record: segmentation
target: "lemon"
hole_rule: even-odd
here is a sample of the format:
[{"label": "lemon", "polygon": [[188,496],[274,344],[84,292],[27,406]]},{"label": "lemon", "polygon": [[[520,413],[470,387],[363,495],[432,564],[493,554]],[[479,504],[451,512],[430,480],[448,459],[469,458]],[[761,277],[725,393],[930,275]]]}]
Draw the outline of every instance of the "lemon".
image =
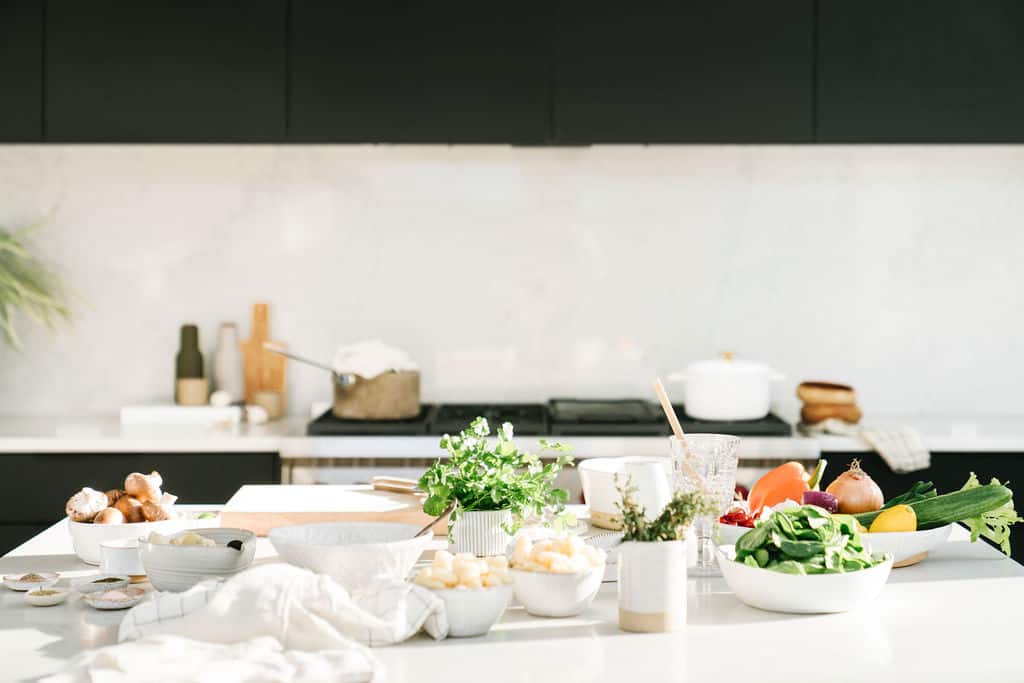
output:
[{"label": "lemon", "polygon": [[898,532],[915,531],[917,527],[917,519],[913,508],[908,505],[896,505],[879,513],[870,525],[869,532],[873,533],[880,532]]}]

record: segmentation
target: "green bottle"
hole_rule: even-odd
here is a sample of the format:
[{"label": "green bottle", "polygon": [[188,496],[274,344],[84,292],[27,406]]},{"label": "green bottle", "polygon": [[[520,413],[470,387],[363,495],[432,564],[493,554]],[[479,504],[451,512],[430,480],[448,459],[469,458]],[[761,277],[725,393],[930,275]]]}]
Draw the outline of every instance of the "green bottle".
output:
[{"label": "green bottle", "polygon": [[176,379],[199,378],[203,377],[203,359],[199,349],[198,340],[198,330],[196,325],[186,324],[181,327],[180,334],[180,347],[176,359]]}]

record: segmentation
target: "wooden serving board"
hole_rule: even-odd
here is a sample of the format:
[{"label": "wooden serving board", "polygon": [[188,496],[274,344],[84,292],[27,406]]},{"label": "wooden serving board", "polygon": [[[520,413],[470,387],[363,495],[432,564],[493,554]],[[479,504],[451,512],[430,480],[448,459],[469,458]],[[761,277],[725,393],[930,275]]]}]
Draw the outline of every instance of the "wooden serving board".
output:
[{"label": "wooden serving board", "polygon": [[280,393],[282,402],[282,410],[285,410],[287,382],[286,378],[287,358],[264,349],[264,343],[269,342],[284,349],[285,345],[269,338],[269,308],[267,303],[260,302],[253,305],[251,337],[240,344],[243,361],[244,396],[247,403],[252,403],[255,392],[262,391],[272,391]]},{"label": "wooden serving board", "polygon": [[[263,537],[273,528],[298,524],[345,521],[378,521],[411,524],[422,527],[434,519],[422,511],[422,495],[391,491],[375,490],[368,486],[300,485],[245,485],[237,491],[227,503],[221,514],[221,526],[248,529]],[[435,536],[447,534],[447,518],[434,525]]]}]

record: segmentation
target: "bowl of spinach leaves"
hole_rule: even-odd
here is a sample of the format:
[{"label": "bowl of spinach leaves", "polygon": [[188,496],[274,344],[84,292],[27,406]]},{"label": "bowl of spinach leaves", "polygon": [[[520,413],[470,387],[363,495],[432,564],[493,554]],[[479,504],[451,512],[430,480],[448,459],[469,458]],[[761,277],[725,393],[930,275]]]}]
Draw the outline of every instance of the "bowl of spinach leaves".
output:
[{"label": "bowl of spinach leaves", "polygon": [[728,586],[742,602],[757,608],[773,611],[796,613],[823,613],[847,611],[876,597],[884,587],[893,563],[891,555],[872,554],[863,539],[852,516],[830,513],[816,506],[806,505],[800,507],[775,511],[738,539],[734,546],[719,546],[719,567]]}]

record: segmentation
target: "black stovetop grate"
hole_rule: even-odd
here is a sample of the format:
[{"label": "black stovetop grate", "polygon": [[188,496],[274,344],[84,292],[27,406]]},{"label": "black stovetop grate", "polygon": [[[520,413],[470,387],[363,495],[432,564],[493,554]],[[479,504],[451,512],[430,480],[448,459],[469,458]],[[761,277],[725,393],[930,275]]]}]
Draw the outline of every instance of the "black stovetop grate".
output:
[{"label": "black stovetop grate", "polygon": [[429,404],[423,404],[419,415],[415,417],[401,420],[362,420],[342,419],[335,417],[331,408],[307,425],[307,434],[317,436],[343,436],[366,435],[395,436],[408,436],[427,435],[429,422],[435,407]]},{"label": "black stovetop grate", "polygon": [[506,403],[486,404],[464,404],[440,404],[431,421],[429,432],[436,435],[449,434],[456,434],[467,427],[478,416],[486,417],[492,434],[506,421],[514,425],[515,435],[543,435],[548,433],[547,420],[547,412],[543,404]]}]

